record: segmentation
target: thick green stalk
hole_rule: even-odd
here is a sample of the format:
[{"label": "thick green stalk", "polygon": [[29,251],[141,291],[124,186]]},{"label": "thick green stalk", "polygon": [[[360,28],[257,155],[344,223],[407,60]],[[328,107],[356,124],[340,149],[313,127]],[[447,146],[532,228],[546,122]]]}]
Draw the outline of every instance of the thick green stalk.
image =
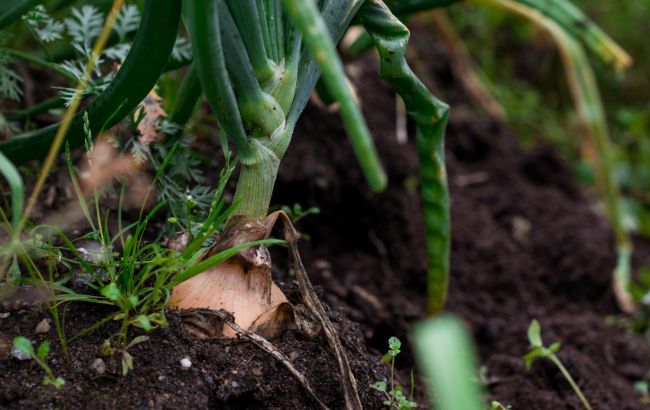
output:
[{"label": "thick green stalk", "polygon": [[203,90],[214,112],[217,116],[222,129],[234,142],[243,163],[247,163],[252,159],[253,149],[248,140],[226,66],[221,38],[219,10],[223,0],[196,0],[184,2],[184,12],[187,19],[186,23],[191,39],[198,76]]},{"label": "thick green stalk", "polygon": [[267,23],[268,28],[269,32],[270,43],[270,47],[268,51],[269,56],[275,61],[279,61],[278,58],[279,55],[278,50],[278,39],[276,35],[277,29],[277,22],[275,18],[275,11],[277,0],[266,0],[264,7],[264,19]]},{"label": "thick green stalk", "polygon": [[266,51],[267,55],[270,54],[272,48],[271,43],[270,34],[268,24],[266,18],[266,4],[269,2],[266,0],[256,0],[257,9],[258,17],[260,24],[261,33],[263,38],[264,43],[264,47]]},{"label": "thick green stalk", "polygon": [[182,125],[186,124],[195,108],[197,102],[201,95],[201,87],[198,78],[196,66],[195,64],[191,64],[184,76],[174,108],[170,117],[170,121],[174,124]]},{"label": "thick green stalk", "polygon": [[449,277],[450,231],[449,198],[446,175],[444,151],[444,138],[448,117],[448,106],[436,98],[431,93],[412,71],[406,62],[405,53],[409,37],[409,31],[390,11],[380,0],[367,0],[358,14],[362,23],[372,37],[380,55],[380,75],[391,84],[403,99],[407,113],[416,123],[416,142],[420,160],[421,185],[427,241],[428,263],[428,310],[430,314],[435,314],[443,308],[445,302]]},{"label": "thick green stalk", "polygon": [[[233,83],[243,97],[252,98],[247,92],[260,91],[260,85],[254,75],[237,29],[228,15],[220,15],[228,12],[222,0],[199,0],[186,3],[187,24],[192,40],[199,78],[202,87],[224,131],[235,143],[241,163],[241,170],[235,194],[237,206],[231,216],[240,215],[255,219],[264,217],[267,213],[280,160],[283,150],[278,154],[268,147],[273,143],[278,143],[278,134],[285,129],[281,124],[275,124],[267,129],[269,135],[259,139],[251,138],[245,132],[242,116],[250,116],[250,110],[245,114],[245,108],[240,111],[233,88]],[[251,101],[257,110],[265,107],[259,100]],[[282,115],[282,111],[278,105],[275,109]],[[283,140],[291,138],[289,133]],[[243,105],[249,102],[242,100]]]},{"label": "thick green stalk", "polygon": [[[255,0],[226,0],[238,27],[257,78],[262,83],[273,76],[274,70],[265,48],[265,42],[256,2]],[[272,42],[273,32],[269,30]]]},{"label": "thick green stalk", "polygon": [[284,0],[285,9],[297,28],[302,34],[305,42],[322,72],[323,78],[331,94],[340,103],[340,111],[345,123],[353,148],[369,186],[375,191],[380,191],[384,189],[387,183],[386,176],[378,158],[373,142],[361,112],[353,97],[352,93],[348,85],[344,69],[337,53],[335,45],[313,0],[296,1],[292,0]]},{"label": "thick green stalk", "polygon": [[280,162],[280,158],[272,151],[255,140],[252,141],[256,147],[254,157],[247,164],[242,164],[234,198],[237,204],[232,216],[241,215],[255,219],[259,219],[263,218],[267,215],[275,181]]},{"label": "thick green stalk", "polygon": [[285,122],[285,113],[275,99],[270,95],[263,91],[255,75],[254,70],[237,27],[227,7],[223,6],[220,13],[222,41],[226,66],[237,95],[238,104],[242,118],[250,125],[256,127],[260,130],[254,130],[263,137],[270,137],[274,131]]}]

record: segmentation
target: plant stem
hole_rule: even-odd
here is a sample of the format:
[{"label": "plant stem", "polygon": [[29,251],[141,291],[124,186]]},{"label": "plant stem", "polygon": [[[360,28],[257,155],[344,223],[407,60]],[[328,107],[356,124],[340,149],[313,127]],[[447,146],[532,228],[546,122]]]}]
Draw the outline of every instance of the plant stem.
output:
[{"label": "plant stem", "polygon": [[569,383],[576,394],[585,408],[587,410],[592,410],[591,406],[586,398],[575,381],[559,359],[553,352],[548,357],[558,368],[562,374]]},{"label": "plant stem", "polygon": [[253,140],[253,143],[258,147],[253,151],[255,152],[253,160],[248,163],[242,162],[242,165],[236,189],[234,200],[237,201],[237,206],[231,216],[239,215],[255,219],[264,218],[267,214],[280,161],[280,158],[272,151]]}]

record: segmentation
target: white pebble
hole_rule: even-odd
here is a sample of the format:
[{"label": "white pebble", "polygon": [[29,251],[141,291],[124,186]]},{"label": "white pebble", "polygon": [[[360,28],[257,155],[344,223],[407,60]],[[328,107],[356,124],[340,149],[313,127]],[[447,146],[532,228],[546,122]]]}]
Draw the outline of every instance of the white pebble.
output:
[{"label": "white pebble", "polygon": [[32,359],[31,358],[31,356],[23,352],[15,347],[12,347],[11,353],[13,357],[17,359],[23,361]]},{"label": "white pebble", "polygon": [[106,365],[102,358],[97,358],[91,362],[90,367],[95,373],[98,376],[102,376],[106,371]]},{"label": "white pebble", "polygon": [[180,360],[180,362],[181,366],[185,369],[189,368],[193,365],[192,364],[191,360],[187,357],[186,357]]}]

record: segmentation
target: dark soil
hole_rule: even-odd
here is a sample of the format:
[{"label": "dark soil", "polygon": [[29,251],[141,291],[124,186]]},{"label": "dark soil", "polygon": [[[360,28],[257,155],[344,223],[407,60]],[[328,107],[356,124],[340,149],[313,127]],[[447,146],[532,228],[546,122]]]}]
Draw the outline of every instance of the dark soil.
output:
[{"label": "dark soil", "polygon": [[[15,360],[0,360],[0,409],[35,409],[57,407],[79,409],[253,409],[319,408],[283,365],[264,352],[249,343],[227,344],[211,341],[196,341],[182,329],[178,315],[172,312],[168,316],[170,327],[152,332],[149,341],[138,344],[128,350],[134,359],[134,367],[126,377],[122,376],[121,352],[109,357],[102,356],[100,348],[104,341],[119,330],[119,323],[113,323],[76,341],[69,346],[68,362],[58,348],[47,357],[55,375],[65,377],[66,384],[61,391],[41,384],[44,372],[33,363]],[[300,333],[289,331],[274,343],[311,382],[321,400],[333,409],[343,407],[337,364],[326,348],[327,344],[322,338],[311,339]],[[339,313],[332,313],[331,317],[348,352],[352,368],[360,387],[360,394],[364,403],[373,408],[381,407],[381,397],[368,386],[382,377],[384,370],[367,354],[363,337],[357,324],[351,322]],[[33,336],[35,327],[48,314],[33,310],[12,314],[5,320],[0,319],[0,345],[16,335],[25,335],[35,341],[45,338]],[[93,306],[71,305],[65,314],[65,328],[68,338],[111,313]],[[107,371],[100,375],[92,368],[93,361],[102,358]],[[288,285],[283,288],[289,296],[298,294],[296,287]],[[188,357],[193,365],[185,370],[179,361]],[[53,326],[46,338],[56,343]]]},{"label": "dark soil", "polygon": [[[520,357],[527,352],[526,328],[534,317],[541,322],[545,342],[562,342],[561,358],[595,409],[644,409],[632,383],[643,378],[650,365],[650,349],[641,339],[605,324],[605,317],[618,314],[609,282],[615,259],[611,229],[595,208],[593,198],[576,185],[569,170],[549,147],[523,151],[509,129],[469,108],[440,50],[430,44],[431,32],[412,36],[419,57],[411,62],[428,85],[454,106],[448,133],[448,158],[452,208],[453,242],[448,310],[462,316],[474,337],[481,362],[486,368],[488,396],[516,409],[580,409],[580,402],[554,366],[539,362],[527,373]],[[377,78],[374,57],[368,57],[350,69],[390,182],[386,193],[374,194],[367,189],[337,114],[309,106],[280,171],[274,203],[320,207],[322,213],[304,218],[297,227],[309,237],[301,244],[307,269],[314,282],[322,287],[322,299],[333,308],[331,315],[347,349],[366,408],[381,408],[381,398],[367,386],[387,372],[378,361],[392,335],[407,341],[411,324],[424,316],[426,256],[418,184],[418,162],[413,143],[400,144],[395,137],[393,93]],[[70,345],[70,363],[65,363],[57,346],[49,359],[55,372],[67,380],[61,393],[40,384],[43,373],[33,363],[0,359],[0,405],[4,408],[41,408],[59,405],[69,408],[300,408],[316,408],[302,388],[278,362],[252,345],[231,346],[191,340],[178,325],[178,318],[172,313],[170,329],[152,332],[150,341],[131,348],[135,367],[126,378],[120,375],[119,358],[105,358],[107,373],[97,378],[89,366],[99,355],[100,344],[116,329],[111,325]],[[291,331],[275,343],[311,381],[320,397],[334,409],[342,408],[338,370],[323,341]],[[7,338],[20,334],[36,339],[33,328],[47,313],[28,311],[0,320],[0,334]],[[71,305],[66,314],[66,333],[71,335],[102,317],[106,313],[93,307]],[[397,361],[400,381],[406,385],[414,360],[406,342]],[[418,381],[415,396],[421,407],[428,407],[424,386]],[[179,361],[187,355],[194,365],[182,371]],[[294,294],[290,278],[284,277],[289,294]],[[47,338],[57,343],[52,330]]]}]

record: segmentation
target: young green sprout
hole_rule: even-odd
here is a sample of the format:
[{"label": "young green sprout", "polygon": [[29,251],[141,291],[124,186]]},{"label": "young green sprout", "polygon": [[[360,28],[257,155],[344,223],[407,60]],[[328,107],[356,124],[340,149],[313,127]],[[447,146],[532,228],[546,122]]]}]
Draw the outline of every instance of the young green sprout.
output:
[{"label": "young green sprout", "polygon": [[401,351],[401,342],[398,338],[393,336],[388,339],[389,349],[382,359],[385,362],[390,362],[390,386],[384,381],[377,381],[370,387],[383,393],[386,397],[384,404],[385,405],[392,409],[409,410],[416,408],[418,404],[413,401],[413,394],[414,382],[412,374],[411,387],[411,391],[408,399],[402,391],[402,386],[396,386],[394,382],[394,374],[395,360]]},{"label": "young green sprout", "polygon": [[586,410],[591,410],[592,408],[588,401],[573,378],[565,367],[555,353],[558,352],[561,346],[559,342],[553,342],[549,347],[544,346],[541,336],[541,328],[538,320],[533,320],[528,329],[528,339],[531,346],[532,350],[523,357],[527,371],[530,370],[534,362],[538,359],[548,359],[557,367],[568,382],[580,400]]},{"label": "young green sprout", "polygon": [[14,348],[33,359],[46,373],[46,375],[43,380],[43,385],[51,385],[57,389],[62,388],[65,384],[65,380],[61,377],[56,377],[46,361],[46,358],[49,352],[49,343],[46,341],[41,342],[36,351],[34,349],[31,342],[26,338],[22,336],[14,338],[13,344]]}]

